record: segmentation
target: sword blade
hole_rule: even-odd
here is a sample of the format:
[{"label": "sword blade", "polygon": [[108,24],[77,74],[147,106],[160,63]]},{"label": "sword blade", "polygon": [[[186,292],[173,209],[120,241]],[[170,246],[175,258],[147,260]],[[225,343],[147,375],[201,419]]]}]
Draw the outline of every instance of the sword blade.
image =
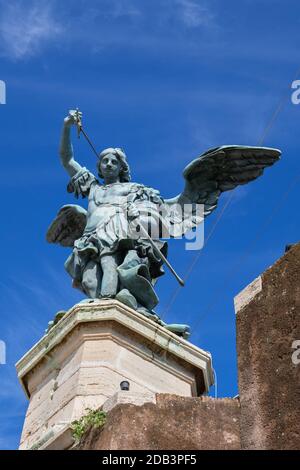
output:
[{"label": "sword blade", "polygon": [[184,282],[176,272],[172,266],[164,255],[155,244],[145,228],[140,224],[139,223],[140,230],[145,237],[150,243],[154,250],[158,256],[166,265],[172,273],[176,279],[182,287],[186,284]]}]

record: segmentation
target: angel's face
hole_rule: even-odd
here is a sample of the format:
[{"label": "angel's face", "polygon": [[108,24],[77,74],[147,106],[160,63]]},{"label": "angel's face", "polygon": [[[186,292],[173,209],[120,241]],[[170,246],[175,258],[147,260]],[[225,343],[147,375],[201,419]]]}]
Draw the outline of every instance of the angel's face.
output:
[{"label": "angel's face", "polygon": [[118,158],[113,154],[107,154],[102,157],[100,164],[100,172],[105,182],[113,182],[118,180],[120,174],[121,168],[121,164]]}]

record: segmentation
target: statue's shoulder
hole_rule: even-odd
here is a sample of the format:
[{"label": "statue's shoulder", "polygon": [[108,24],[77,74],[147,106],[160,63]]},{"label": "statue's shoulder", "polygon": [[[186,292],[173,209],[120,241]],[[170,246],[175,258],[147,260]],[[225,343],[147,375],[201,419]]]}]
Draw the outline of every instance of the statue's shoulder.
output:
[{"label": "statue's shoulder", "polygon": [[157,203],[161,203],[162,199],[159,191],[151,187],[138,183],[128,183],[132,185],[131,188],[131,192],[135,192],[139,198],[139,199],[146,200],[150,200],[153,202]]},{"label": "statue's shoulder", "polygon": [[82,167],[71,179],[69,183],[67,188],[68,192],[73,192],[77,198],[81,195],[82,197],[86,197],[89,193],[92,187],[92,186],[96,186],[100,185],[95,175],[86,168]]}]

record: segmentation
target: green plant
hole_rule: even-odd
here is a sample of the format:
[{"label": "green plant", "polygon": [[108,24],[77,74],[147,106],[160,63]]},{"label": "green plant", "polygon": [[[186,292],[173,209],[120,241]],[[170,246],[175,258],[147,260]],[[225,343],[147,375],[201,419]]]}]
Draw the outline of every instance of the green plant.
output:
[{"label": "green plant", "polygon": [[79,443],[82,437],[88,428],[92,427],[97,428],[101,428],[105,424],[106,420],[106,413],[102,411],[98,410],[94,410],[87,408],[88,414],[84,416],[78,420],[71,422],[71,428],[73,437],[76,443]]}]

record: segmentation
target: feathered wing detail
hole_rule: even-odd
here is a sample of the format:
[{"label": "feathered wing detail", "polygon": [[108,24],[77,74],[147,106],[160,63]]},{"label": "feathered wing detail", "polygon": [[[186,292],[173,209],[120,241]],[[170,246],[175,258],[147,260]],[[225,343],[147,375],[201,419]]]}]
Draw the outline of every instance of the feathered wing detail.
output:
[{"label": "feathered wing detail", "polygon": [[47,231],[46,238],[49,243],[54,243],[59,244],[64,247],[73,247],[75,241],[81,237],[84,231],[86,225],[87,219],[87,211],[79,205],[64,205],[59,211],[56,217],[49,227]]},{"label": "feathered wing detail", "polygon": [[[169,207],[169,220],[170,224],[173,228],[171,236],[180,236],[203,221],[204,217],[208,216],[217,206],[219,197],[222,192],[233,189],[240,185],[246,184],[257,178],[263,174],[265,168],[270,166],[280,159],[281,152],[277,149],[262,147],[232,146],[221,146],[207,151],[198,158],[194,160],[184,169],[183,174],[185,181],[185,187],[182,193],[173,199],[165,200],[165,202]],[[197,204],[203,204],[203,210],[202,215],[193,210],[191,216],[182,224],[179,208],[183,209],[184,205],[194,205]]]}]

